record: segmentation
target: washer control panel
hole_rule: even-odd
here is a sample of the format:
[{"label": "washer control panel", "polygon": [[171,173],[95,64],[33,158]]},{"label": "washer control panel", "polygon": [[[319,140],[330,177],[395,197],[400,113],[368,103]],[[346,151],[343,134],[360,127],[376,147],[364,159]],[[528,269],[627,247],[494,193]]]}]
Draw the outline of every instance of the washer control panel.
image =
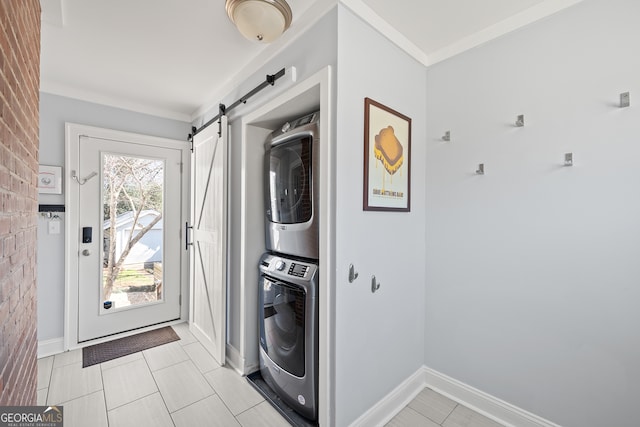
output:
[{"label": "washer control panel", "polygon": [[317,264],[311,263],[304,261],[284,258],[276,254],[264,254],[260,262],[259,269],[264,273],[272,276],[275,278],[279,277],[284,280],[287,278],[295,278],[307,281],[312,279],[317,273],[318,268]]},{"label": "washer control panel", "polygon": [[308,265],[300,264],[293,262],[292,262],[289,268],[288,273],[290,275],[298,277],[305,277],[306,274],[309,268],[309,266]]}]

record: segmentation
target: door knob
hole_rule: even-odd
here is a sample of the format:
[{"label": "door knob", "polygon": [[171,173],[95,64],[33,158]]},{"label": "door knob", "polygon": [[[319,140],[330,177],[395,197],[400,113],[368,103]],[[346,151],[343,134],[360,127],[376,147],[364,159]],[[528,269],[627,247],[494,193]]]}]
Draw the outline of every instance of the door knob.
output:
[{"label": "door knob", "polygon": [[90,256],[91,254],[91,253],[89,249],[85,249],[82,251],[82,255],[86,256]]}]

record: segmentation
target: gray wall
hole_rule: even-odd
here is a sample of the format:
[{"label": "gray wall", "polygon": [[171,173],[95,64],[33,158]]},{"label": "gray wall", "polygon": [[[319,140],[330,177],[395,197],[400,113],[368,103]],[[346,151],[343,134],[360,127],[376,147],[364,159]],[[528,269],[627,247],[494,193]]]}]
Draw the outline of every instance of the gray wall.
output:
[{"label": "gray wall", "polygon": [[[638,426],[636,409],[640,396],[640,320],[638,279],[640,275],[640,201],[638,197],[640,120],[638,102],[640,91],[640,28],[637,24],[640,2],[629,0],[586,0],[572,8],[427,69],[427,115],[426,244],[425,365],[566,427]],[[626,109],[617,108],[619,93],[631,90],[632,106]],[[562,167],[565,152],[574,152],[574,167]],[[526,114],[526,127],[513,127],[517,114]],[[485,163],[485,176],[474,175],[478,163]],[[451,142],[445,143],[439,137],[451,129]]]},{"label": "gray wall", "polygon": [[[344,426],[351,423],[419,369],[424,364],[424,327],[425,194],[424,190],[426,150],[425,144],[426,126],[426,72],[424,66],[404,53],[347,9],[339,5],[338,23],[337,136],[335,143],[336,187],[336,332],[335,336],[336,356],[335,390],[336,394],[336,426]],[[412,118],[411,175],[411,213],[363,211],[363,157],[364,97],[369,97]],[[354,283],[348,283],[348,269],[352,262],[360,276]],[[371,275],[381,283],[381,288],[374,295],[371,291]]]},{"label": "gray wall", "polygon": [[[40,164],[59,166],[64,166],[65,144],[65,122],[69,122],[161,137],[184,140],[190,131],[190,123],[166,119],[86,102],[46,93],[40,93]],[[61,233],[57,235],[48,234],[47,226],[48,220],[38,217],[38,340],[42,341],[63,338],[64,328],[64,214],[61,214]],[[64,187],[62,195],[41,194],[39,198],[39,204],[64,204]]]},{"label": "gray wall", "polygon": [[[286,51],[258,70],[255,75],[221,102],[230,103],[264,79],[264,75],[285,67],[296,66],[299,82],[328,65],[337,65],[336,138],[332,138],[335,152],[336,194],[336,218],[335,255],[338,279],[335,285],[336,305],[335,368],[335,425],[347,426],[424,364],[424,299],[425,217],[424,168],[425,156],[426,74],[425,67],[402,52],[345,8],[339,6],[289,47]],[[410,213],[375,213],[362,211],[363,165],[363,116],[365,95],[413,117],[412,174],[413,188]],[[231,114],[231,214],[229,300],[228,344],[237,348],[239,344],[240,286],[240,248],[235,244],[242,239],[238,224],[234,224],[240,210],[240,133],[238,123],[241,117],[291,87],[292,83],[286,77]],[[360,273],[360,279],[354,284],[347,283],[348,264],[353,262]],[[370,292],[370,278],[373,273],[383,285],[375,295]],[[217,113],[215,109],[195,121],[198,125]],[[376,55],[369,55],[362,46],[376,46]],[[249,295],[258,293],[252,283],[247,283]],[[250,175],[261,173],[261,165],[246,172]],[[254,205],[262,210],[262,199],[258,198]],[[256,150],[262,150],[263,140],[255,144]],[[260,250],[252,266],[257,264]],[[389,75],[397,78],[390,82]]]},{"label": "gray wall", "polygon": [[[240,243],[243,238],[240,228],[241,195],[241,137],[240,122],[242,117],[291,88],[296,82],[292,82],[290,75],[286,74],[272,87],[268,87],[229,113],[230,135],[230,170],[229,213],[228,217],[230,230],[229,241],[228,306],[227,343],[236,349],[240,350],[240,318],[243,313],[241,309],[241,261],[242,256]],[[229,105],[264,81],[266,75],[274,73],[284,68],[296,67],[297,83],[303,81],[328,65],[336,65],[336,41],[337,35],[335,11],[331,11],[289,45],[285,50],[263,65],[248,79],[219,101]],[[257,193],[259,197],[249,200],[247,208],[253,216],[249,221],[247,232],[259,233],[261,245],[253,251],[255,259],[247,261],[257,277],[257,268],[260,255],[264,252],[264,223],[262,189],[261,183],[259,188],[248,188],[249,192]],[[248,345],[247,364],[258,364],[258,324],[257,313],[248,313],[253,315],[248,322],[247,336],[256,338]],[[262,182],[262,159],[258,164],[247,164],[247,182]],[[247,284],[247,298],[251,300],[255,299],[255,304],[249,303],[251,307],[257,307],[257,279]],[[217,106],[194,122],[194,126],[199,126],[218,113]],[[249,149],[263,153],[264,137],[249,143]]]},{"label": "gray wall", "polygon": [[[287,52],[264,66],[224,102],[230,103],[280,67],[297,66],[300,80],[328,64],[337,65],[336,212],[336,426],[348,425],[424,365],[567,427],[635,424],[634,407],[640,395],[640,337],[635,326],[640,323],[638,276],[640,202],[635,199],[640,151],[635,137],[640,129],[634,93],[640,93],[638,49],[640,4],[630,0],[586,0],[575,7],[426,69],[344,8],[326,17]],[[366,95],[413,118],[411,213],[362,212],[363,99]],[[190,130],[188,125],[44,94],[41,98],[41,164],[62,165],[64,156],[64,121],[70,121],[180,139]],[[39,236],[39,339],[61,337],[64,283],[62,236]],[[238,110],[232,121],[291,86],[285,82]],[[230,278],[230,317],[236,313],[238,283]],[[616,108],[618,94],[632,91],[632,108]],[[346,281],[349,262],[355,265],[361,276],[353,285]],[[574,152],[575,166],[562,167],[564,152]],[[370,293],[370,278],[374,273],[382,285],[378,293]],[[63,196],[41,196],[41,203],[63,203]],[[526,127],[513,126],[517,114],[526,114]],[[474,175],[478,163],[485,163],[486,176]],[[445,130],[452,130],[452,142],[446,143],[440,139]],[[234,153],[232,149],[232,174],[239,174]],[[231,329],[230,343],[239,332]]]}]

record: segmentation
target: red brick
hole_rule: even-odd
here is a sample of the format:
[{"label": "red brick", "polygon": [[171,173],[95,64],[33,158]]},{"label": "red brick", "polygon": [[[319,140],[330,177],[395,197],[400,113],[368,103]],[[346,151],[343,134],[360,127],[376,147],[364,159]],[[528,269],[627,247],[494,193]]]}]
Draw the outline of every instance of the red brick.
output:
[{"label": "red brick", "polygon": [[9,315],[9,304],[3,303],[0,302],[0,324],[4,325]]},{"label": "red brick", "polygon": [[11,220],[9,217],[4,216],[0,216],[0,238],[6,235],[10,232],[10,228]]},{"label": "red brick", "polygon": [[[15,239],[15,235],[8,235],[10,236],[4,238],[3,241],[3,256],[6,260],[8,258],[16,252]],[[11,266],[10,258],[9,262]]]},{"label": "red brick", "polygon": [[39,92],[40,8],[38,0],[0,1],[0,208],[0,328],[0,405],[23,405],[34,404],[36,400],[37,377],[36,356],[37,349],[35,289],[36,267],[35,263],[37,224],[37,184],[39,133]]}]

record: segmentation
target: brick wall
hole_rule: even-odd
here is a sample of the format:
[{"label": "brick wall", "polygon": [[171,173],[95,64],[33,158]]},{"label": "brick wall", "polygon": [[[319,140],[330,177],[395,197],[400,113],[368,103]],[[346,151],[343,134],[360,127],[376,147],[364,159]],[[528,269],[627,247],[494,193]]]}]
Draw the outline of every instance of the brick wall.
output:
[{"label": "brick wall", "polygon": [[37,183],[39,139],[39,69],[40,47],[40,8],[38,0],[0,0],[0,242],[0,405],[35,405],[37,381],[36,288],[36,238],[38,202]]}]

